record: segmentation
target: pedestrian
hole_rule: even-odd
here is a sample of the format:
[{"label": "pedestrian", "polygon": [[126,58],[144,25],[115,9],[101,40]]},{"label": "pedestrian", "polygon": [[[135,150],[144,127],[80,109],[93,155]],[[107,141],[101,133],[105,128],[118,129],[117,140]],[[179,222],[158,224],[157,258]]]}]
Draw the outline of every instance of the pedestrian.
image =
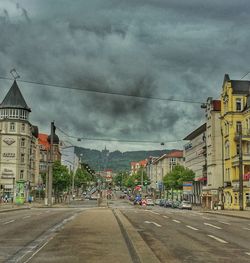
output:
[{"label": "pedestrian", "polygon": [[28,199],[29,204],[31,204],[32,200],[32,197],[30,195]]}]

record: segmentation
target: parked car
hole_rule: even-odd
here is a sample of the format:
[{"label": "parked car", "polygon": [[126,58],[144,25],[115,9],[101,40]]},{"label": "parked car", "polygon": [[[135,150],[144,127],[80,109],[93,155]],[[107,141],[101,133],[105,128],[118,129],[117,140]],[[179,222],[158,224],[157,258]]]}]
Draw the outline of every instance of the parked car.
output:
[{"label": "parked car", "polygon": [[173,201],[171,200],[166,200],[165,205],[164,203],[164,207],[168,208],[166,207],[172,207]]},{"label": "parked car", "polygon": [[173,201],[172,206],[172,208],[179,208],[180,202],[178,201]]},{"label": "parked car", "polygon": [[146,201],[147,206],[154,206],[154,203],[152,199],[147,198]]},{"label": "parked car", "polygon": [[161,199],[159,205],[160,206],[165,206],[166,200],[165,199]]},{"label": "parked car", "polygon": [[180,209],[185,209],[192,210],[192,204],[188,201],[182,201],[179,206]]},{"label": "parked car", "polygon": [[160,205],[160,203],[161,199],[156,199],[155,201],[155,205]]}]

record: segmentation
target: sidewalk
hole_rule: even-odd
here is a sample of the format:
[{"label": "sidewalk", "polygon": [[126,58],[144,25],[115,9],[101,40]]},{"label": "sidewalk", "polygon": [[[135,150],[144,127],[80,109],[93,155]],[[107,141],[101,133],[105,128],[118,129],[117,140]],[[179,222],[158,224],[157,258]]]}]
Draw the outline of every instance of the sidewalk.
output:
[{"label": "sidewalk", "polygon": [[240,218],[245,219],[246,219],[250,220],[250,210],[238,211],[240,210],[203,210],[201,209],[200,211],[205,213],[216,214],[227,216]]}]

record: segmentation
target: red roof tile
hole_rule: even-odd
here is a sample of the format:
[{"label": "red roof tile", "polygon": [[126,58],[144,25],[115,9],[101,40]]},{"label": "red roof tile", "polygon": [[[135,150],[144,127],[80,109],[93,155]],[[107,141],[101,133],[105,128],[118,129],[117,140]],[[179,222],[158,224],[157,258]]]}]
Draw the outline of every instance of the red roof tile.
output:
[{"label": "red roof tile", "polygon": [[48,141],[47,142],[48,135],[46,134],[39,134],[38,137],[38,142],[39,144],[44,146],[47,151],[50,147],[50,145]]},{"label": "red roof tile", "polygon": [[167,157],[170,158],[182,158],[183,156],[183,151],[181,150],[175,150],[177,151],[173,151],[167,154]]}]

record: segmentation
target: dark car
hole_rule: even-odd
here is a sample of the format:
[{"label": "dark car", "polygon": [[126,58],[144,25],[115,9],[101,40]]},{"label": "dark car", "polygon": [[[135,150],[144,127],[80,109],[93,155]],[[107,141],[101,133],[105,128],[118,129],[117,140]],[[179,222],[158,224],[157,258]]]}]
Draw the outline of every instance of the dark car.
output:
[{"label": "dark car", "polygon": [[172,200],[167,200],[165,203],[164,207],[168,208],[166,207],[172,207],[173,201]]},{"label": "dark car", "polygon": [[179,208],[180,202],[178,201],[173,201],[172,206],[172,208]]},{"label": "dark car", "polygon": [[161,199],[159,203],[159,206],[165,206],[166,199],[165,201],[165,199]]}]

